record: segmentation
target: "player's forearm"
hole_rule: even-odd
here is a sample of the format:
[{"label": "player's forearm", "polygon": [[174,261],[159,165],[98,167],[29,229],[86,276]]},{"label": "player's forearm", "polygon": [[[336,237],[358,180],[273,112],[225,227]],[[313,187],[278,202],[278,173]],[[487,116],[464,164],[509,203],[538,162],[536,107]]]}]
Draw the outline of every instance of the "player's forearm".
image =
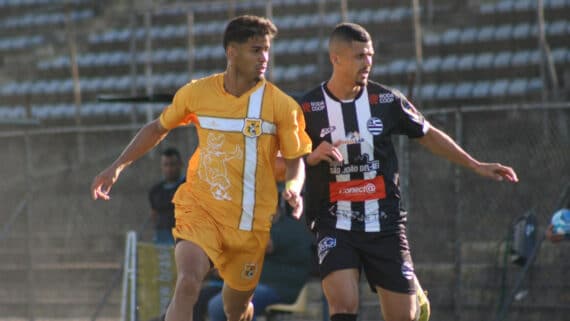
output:
[{"label": "player's forearm", "polygon": [[158,144],[167,135],[168,131],[161,126],[158,119],[148,123],[142,127],[120,155],[113,163],[112,166],[121,171],[133,162],[141,157]]},{"label": "player's forearm", "polygon": [[297,189],[300,191],[304,182],[305,178],[305,169],[302,157],[298,158],[292,159],[285,159],[286,171],[285,178],[286,184],[292,184],[299,188]]},{"label": "player's forearm", "polygon": [[458,145],[453,139],[443,132],[432,126],[426,135],[418,140],[419,143],[425,147],[431,152],[436,155],[444,158],[454,163],[465,167],[474,170],[480,163]]}]

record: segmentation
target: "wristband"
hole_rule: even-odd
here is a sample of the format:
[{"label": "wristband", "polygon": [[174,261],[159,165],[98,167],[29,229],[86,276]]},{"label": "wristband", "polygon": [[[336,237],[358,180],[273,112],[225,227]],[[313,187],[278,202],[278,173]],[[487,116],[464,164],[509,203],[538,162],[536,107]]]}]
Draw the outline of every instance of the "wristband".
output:
[{"label": "wristband", "polygon": [[292,189],[297,187],[299,182],[297,179],[293,179],[286,181],[285,185],[285,189],[288,190],[292,190]]}]

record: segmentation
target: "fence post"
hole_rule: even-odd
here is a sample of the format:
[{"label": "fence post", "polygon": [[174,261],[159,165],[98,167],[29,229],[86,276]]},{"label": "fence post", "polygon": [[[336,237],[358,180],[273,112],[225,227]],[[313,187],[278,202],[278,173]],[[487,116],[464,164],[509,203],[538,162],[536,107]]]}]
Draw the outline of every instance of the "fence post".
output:
[{"label": "fence post", "polygon": [[[460,194],[462,193],[461,184],[461,168],[458,166],[454,166],[454,193],[456,201],[456,210],[454,224],[454,268],[456,284],[455,285],[453,298],[454,302],[454,310],[455,320],[460,321],[462,312],[462,247],[461,234],[463,215],[463,208]],[[455,141],[461,146],[463,143],[463,134],[462,113],[460,108],[457,108],[454,113],[455,119]]]},{"label": "fence post", "polygon": [[[267,78],[271,81],[274,81],[273,77],[274,75],[275,61],[275,57],[274,50],[270,50],[269,55],[269,65]],[[273,20],[273,5],[271,0],[270,0],[266,2],[265,13],[267,18],[271,20]]]},{"label": "fence post", "polygon": [[24,131],[25,166],[25,182],[28,192],[29,198],[29,202],[26,202],[25,206],[26,214],[26,221],[27,239],[26,237],[28,258],[27,265],[27,282],[26,286],[27,290],[28,310],[28,317],[30,321],[34,321],[35,317],[34,313],[35,307],[35,285],[36,285],[34,273],[33,242],[34,235],[33,230],[32,214],[30,204],[33,199],[33,190],[32,167],[33,169],[32,160],[32,151],[30,135],[27,128]]}]

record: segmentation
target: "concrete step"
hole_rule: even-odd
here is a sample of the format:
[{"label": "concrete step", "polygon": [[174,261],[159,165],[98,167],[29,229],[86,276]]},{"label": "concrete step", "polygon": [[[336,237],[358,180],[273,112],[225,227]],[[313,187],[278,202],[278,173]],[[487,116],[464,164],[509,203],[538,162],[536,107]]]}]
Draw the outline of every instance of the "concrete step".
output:
[{"label": "concrete step", "polygon": [[[81,284],[87,282],[99,283],[106,284],[111,281],[116,274],[120,272],[121,263],[113,263],[103,262],[101,263],[46,264],[35,266],[31,271],[31,280],[36,287],[52,287],[55,285],[65,285],[73,287]],[[5,286],[17,287],[29,283],[29,271],[20,267],[14,267],[14,269],[5,269],[0,272],[0,285]]]},{"label": "concrete step", "polygon": [[[31,312],[36,320],[46,320],[54,321],[58,319],[64,319],[67,321],[74,320],[89,320],[97,308],[99,302],[71,302],[49,303],[35,303],[32,308],[28,303],[0,303],[0,320],[16,320],[20,318],[25,319],[29,316]],[[102,318],[112,320],[118,320],[120,313],[120,303],[112,302],[104,307],[99,314]]]}]

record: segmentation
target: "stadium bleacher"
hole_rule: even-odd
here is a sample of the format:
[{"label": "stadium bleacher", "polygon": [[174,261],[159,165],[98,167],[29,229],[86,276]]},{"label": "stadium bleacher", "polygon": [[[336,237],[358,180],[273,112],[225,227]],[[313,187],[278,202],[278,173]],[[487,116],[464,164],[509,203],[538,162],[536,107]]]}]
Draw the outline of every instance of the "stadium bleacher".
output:
[{"label": "stadium bleacher", "polygon": [[[459,104],[478,103],[480,98],[509,97],[524,100],[530,97],[526,94],[540,91],[543,86],[529,85],[537,82],[540,53],[536,48],[537,24],[528,16],[534,14],[536,3],[530,0],[501,0],[463,8],[475,16],[472,23],[464,22],[457,24],[437,21],[433,27],[427,26],[423,41],[425,54],[422,66],[424,83],[420,89],[427,109],[432,101],[437,101],[437,106]],[[86,0],[74,0],[72,16],[73,20],[84,25],[97,25],[95,32],[86,32],[77,37],[82,46],[77,59],[81,77],[81,89],[87,104],[93,103],[97,93],[130,93],[133,87],[138,92],[143,92],[147,83],[141,73],[134,84],[129,78],[129,69],[134,61],[140,74],[148,58],[142,47],[147,32],[140,22],[132,28],[126,19],[115,19],[109,24],[99,23],[109,16]],[[322,19],[318,14],[318,0],[282,0],[273,2],[275,16],[273,20],[280,29],[280,34],[273,46],[276,64],[273,71],[273,80],[293,95],[319,81],[314,77],[322,74],[317,64],[317,56],[326,54],[326,43],[320,43],[317,36],[319,27],[330,28],[341,20],[339,9],[329,4]],[[416,65],[411,45],[404,45],[408,54],[384,45],[393,43],[395,48],[411,40],[411,8],[396,1],[385,1],[386,6],[379,6],[371,1],[356,1],[354,6],[349,5],[349,20],[365,25],[372,31],[377,46],[381,46],[372,76],[397,87],[406,88],[409,75],[415,73]],[[187,46],[188,30],[185,11],[166,3],[164,7],[157,6],[153,14],[153,24],[149,30],[153,43],[151,61],[153,65],[153,77],[151,81],[156,90],[171,92],[189,80],[187,69],[189,53]],[[55,104],[69,104],[74,88],[69,76],[70,59],[66,51],[39,59],[34,63],[38,77],[33,80],[16,80],[4,79],[0,86],[0,95],[6,103],[22,105],[23,101],[30,101],[32,105],[50,108]],[[192,29],[196,38],[193,53],[197,69],[191,77],[199,77],[212,72],[221,71],[224,65],[224,52],[219,43],[229,9],[224,4],[214,3],[207,6],[195,6],[195,23]],[[0,33],[9,30],[29,31],[36,27],[49,29],[49,25],[61,25],[64,20],[63,13],[52,9],[42,12],[37,10],[55,5],[62,5],[64,1],[27,0],[2,0],[0,6],[16,12],[0,22]],[[570,0],[545,0],[547,38],[551,44],[553,61],[561,70],[570,63],[570,50],[567,45],[567,39],[570,34],[570,20],[559,12],[570,13]],[[12,54],[49,44],[54,36],[41,33],[0,38],[0,52]],[[262,15],[266,5],[257,1],[245,1],[236,3],[235,14],[253,12]],[[133,57],[129,50],[131,39],[136,39],[137,49]],[[491,96],[484,94],[489,83],[493,89]],[[375,35],[376,28],[383,30],[382,35]],[[402,38],[402,30],[409,32]],[[34,13],[25,12],[33,7]]]}]

